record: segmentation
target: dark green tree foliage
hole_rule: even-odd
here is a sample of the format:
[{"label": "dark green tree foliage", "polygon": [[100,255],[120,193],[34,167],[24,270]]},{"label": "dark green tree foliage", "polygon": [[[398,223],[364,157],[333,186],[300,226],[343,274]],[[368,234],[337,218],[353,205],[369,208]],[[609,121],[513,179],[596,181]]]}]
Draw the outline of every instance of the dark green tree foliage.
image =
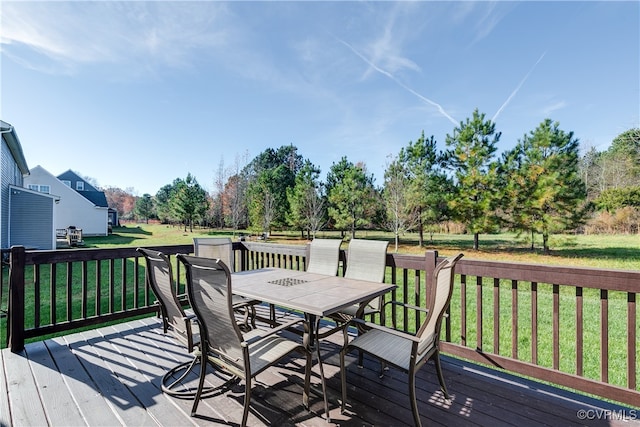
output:
[{"label": "dark green tree foliage", "polygon": [[533,131],[522,139],[513,150],[504,155],[505,188],[504,207],[510,228],[522,231],[530,231],[533,239],[533,233],[541,233],[543,237],[543,251],[549,252],[548,242],[550,234],[574,229],[586,220],[589,206],[586,202],[586,187],[582,179],[579,168],[579,141],[574,137],[572,132],[567,133],[559,129],[559,123],[546,119]]},{"label": "dark green tree foliage", "polygon": [[154,215],[154,205],[152,196],[149,194],[144,194],[142,197],[137,199],[136,204],[135,210],[138,217],[144,219],[148,223],[149,218]]},{"label": "dark green tree foliage", "polygon": [[446,134],[446,145],[451,148],[445,153],[445,159],[447,166],[454,172],[455,190],[449,201],[449,207],[454,218],[464,224],[468,232],[473,233],[474,237],[474,249],[479,249],[479,233],[494,231],[497,221],[493,213],[498,200],[496,196],[497,168],[498,164],[493,160],[501,133],[495,131],[495,125],[476,109],[471,120],[467,118],[465,123],[461,122],[459,127],[455,128],[452,135]]},{"label": "dark green tree foliage", "polygon": [[193,232],[193,223],[204,215],[209,208],[206,192],[198,183],[196,179],[189,173],[184,181],[180,179],[174,180],[174,189],[170,201],[171,210],[176,218],[183,223],[186,231],[188,225],[189,231]]},{"label": "dark green tree foliage", "polygon": [[349,230],[351,238],[355,238],[355,230],[371,225],[371,218],[376,218],[378,214],[379,196],[373,185],[373,175],[368,175],[364,165],[355,165],[348,161],[344,156],[338,164],[333,164],[327,179],[331,182],[331,188],[328,192],[329,207],[328,212],[338,230]]},{"label": "dark green tree foliage", "polygon": [[424,246],[424,232],[425,226],[437,224],[449,218],[449,211],[446,197],[452,192],[452,184],[440,166],[442,162],[442,154],[436,151],[436,142],[433,136],[425,139],[424,130],[419,139],[415,142],[409,142],[408,146],[400,150],[399,160],[404,166],[407,172],[408,179],[407,188],[410,194],[408,198],[410,209],[418,210],[418,222],[419,246]]},{"label": "dark green tree foliage", "polygon": [[320,169],[315,166],[307,159],[295,178],[295,186],[287,189],[287,196],[290,208],[287,218],[288,223],[293,227],[307,233],[308,238],[315,237],[315,233],[320,230],[326,222],[326,199],[323,193],[323,185],[319,179]]},{"label": "dark green tree foliage", "polygon": [[269,209],[271,217],[269,227],[273,226],[280,227],[286,225],[286,216],[289,211],[289,205],[287,197],[287,188],[292,188],[295,184],[295,178],[303,163],[303,158],[298,154],[295,145],[283,146],[276,150],[269,148],[255,158],[245,167],[244,172],[248,178],[249,216],[252,226],[264,228],[264,207],[258,206],[267,200],[273,202]]},{"label": "dark green tree foliage", "polygon": [[625,169],[631,181],[635,181],[635,185],[640,184],[640,128],[633,128],[622,133],[615,138],[607,152],[625,165]]},{"label": "dark green tree foliage", "polygon": [[176,218],[173,217],[171,208],[170,203],[171,198],[175,188],[176,182],[175,180],[173,184],[168,184],[164,186],[157,192],[155,197],[156,207],[156,213],[159,220],[163,223],[172,223],[176,221]]},{"label": "dark green tree foliage", "polygon": [[640,208],[640,186],[633,186],[635,187],[613,188],[602,191],[598,197],[593,201],[598,210],[606,211],[610,213],[615,213],[617,210],[628,206],[633,207]]}]

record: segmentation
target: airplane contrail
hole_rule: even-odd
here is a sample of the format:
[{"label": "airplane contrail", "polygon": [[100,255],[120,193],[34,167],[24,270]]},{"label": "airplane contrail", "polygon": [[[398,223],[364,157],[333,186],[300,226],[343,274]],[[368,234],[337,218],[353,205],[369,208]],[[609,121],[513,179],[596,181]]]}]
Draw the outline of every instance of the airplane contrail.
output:
[{"label": "airplane contrail", "polygon": [[494,122],[498,116],[520,89],[528,78],[535,68],[541,61],[546,54],[546,50],[531,68],[518,85],[494,115],[490,121]]},{"label": "airplane contrail", "polygon": [[334,36],[339,42],[343,44],[347,47],[355,54],[375,70],[391,79],[392,80],[401,87],[425,102],[431,105],[436,107],[440,113],[453,123],[455,125],[460,124],[446,112],[441,105],[434,101],[418,93],[395,78],[392,74],[381,68],[369,60],[351,45],[343,40],[339,38]]}]

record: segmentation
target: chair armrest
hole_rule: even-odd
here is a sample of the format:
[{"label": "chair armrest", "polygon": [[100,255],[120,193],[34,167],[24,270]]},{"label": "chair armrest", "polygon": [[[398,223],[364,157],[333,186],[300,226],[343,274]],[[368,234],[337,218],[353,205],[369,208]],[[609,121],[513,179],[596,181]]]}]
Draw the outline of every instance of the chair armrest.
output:
[{"label": "chair armrest", "polygon": [[245,340],[240,344],[243,346],[247,346],[255,342],[275,334],[296,324],[304,322],[304,319],[300,318],[301,319],[295,319],[289,322],[280,325],[274,328],[267,330],[259,330],[264,333],[257,334]]},{"label": "chair armrest", "polygon": [[390,304],[402,306],[402,307],[419,311],[427,313],[430,311],[426,308],[421,307],[396,301],[389,301],[384,304],[385,305]]},{"label": "chair armrest", "polygon": [[354,318],[347,323],[345,329],[352,323],[357,323],[367,328],[371,329],[375,329],[394,335],[410,340],[410,341],[419,342],[419,338],[411,334],[395,329],[380,325],[376,323],[365,321],[361,319]]}]

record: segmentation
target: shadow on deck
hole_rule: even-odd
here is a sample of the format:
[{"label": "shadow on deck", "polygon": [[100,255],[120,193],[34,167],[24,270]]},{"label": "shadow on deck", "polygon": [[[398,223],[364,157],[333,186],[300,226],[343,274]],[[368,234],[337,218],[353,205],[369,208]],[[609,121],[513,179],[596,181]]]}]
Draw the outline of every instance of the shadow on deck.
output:
[{"label": "shadow on deck", "polygon": [[[192,401],[173,398],[161,393],[160,380],[167,369],[190,358],[181,346],[163,333],[160,321],[153,317],[29,344],[22,353],[14,354],[5,349],[0,354],[0,426],[81,425],[237,425],[242,417],[244,383],[235,384],[228,392],[205,399],[200,404],[197,417],[189,416]],[[531,381],[445,356],[442,365],[452,400],[444,401],[432,364],[419,370],[417,383],[420,413],[424,425],[459,426],[468,425],[491,426],[620,426],[639,425],[640,412]],[[292,358],[258,376],[254,384],[249,425],[308,426],[400,426],[413,424],[407,393],[406,375],[391,369],[382,379],[378,378],[378,362],[365,358],[365,368],[358,368],[354,355],[350,356],[347,376],[349,384],[349,412],[340,414],[340,381],[338,354],[341,333],[321,343],[328,388],[331,423],[325,422],[318,367],[314,364],[312,386],[317,393],[311,393],[310,412],[301,405],[304,362],[300,359]]]}]

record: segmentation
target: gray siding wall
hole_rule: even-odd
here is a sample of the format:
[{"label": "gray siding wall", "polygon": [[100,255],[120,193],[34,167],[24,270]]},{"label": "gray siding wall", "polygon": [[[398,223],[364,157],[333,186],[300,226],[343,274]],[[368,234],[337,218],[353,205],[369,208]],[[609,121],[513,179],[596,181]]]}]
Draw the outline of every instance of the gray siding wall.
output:
[{"label": "gray siding wall", "polygon": [[22,175],[14,159],[4,138],[0,138],[2,141],[2,146],[0,152],[0,247],[7,248],[9,243],[9,185],[23,186],[23,182]]},{"label": "gray siding wall", "polygon": [[51,198],[42,196],[24,191],[17,191],[11,198],[11,215],[10,240],[10,245],[20,245],[30,248],[46,250],[53,249],[53,201]]}]

